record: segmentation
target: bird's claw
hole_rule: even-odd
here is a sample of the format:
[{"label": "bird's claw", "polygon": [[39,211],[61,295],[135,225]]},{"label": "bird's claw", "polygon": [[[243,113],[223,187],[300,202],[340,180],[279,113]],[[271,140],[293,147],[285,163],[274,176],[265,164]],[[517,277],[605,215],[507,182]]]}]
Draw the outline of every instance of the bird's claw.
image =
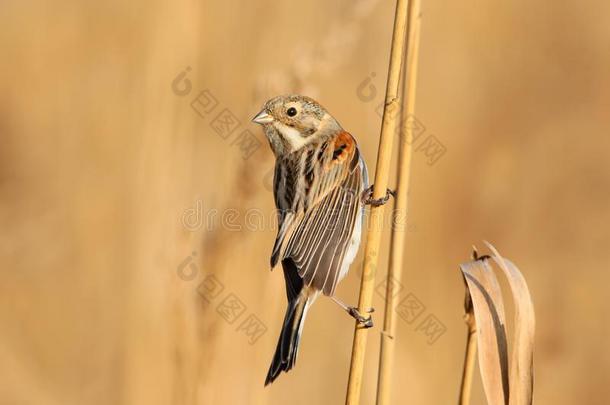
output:
[{"label": "bird's claw", "polygon": [[[353,307],[349,307],[349,311],[348,309],[349,314],[357,320],[359,324],[363,325],[364,328],[369,328],[373,326],[373,323],[372,318],[370,315],[366,318],[359,312],[357,308]],[[366,311],[369,313],[373,312],[375,310],[372,308],[368,308],[370,309]]]},{"label": "bird's claw", "polygon": [[362,202],[367,205],[370,205],[376,207],[386,204],[391,196],[395,196],[395,191],[386,188],[386,194],[384,197],[377,199],[372,199],[374,185],[372,185],[362,192]]}]

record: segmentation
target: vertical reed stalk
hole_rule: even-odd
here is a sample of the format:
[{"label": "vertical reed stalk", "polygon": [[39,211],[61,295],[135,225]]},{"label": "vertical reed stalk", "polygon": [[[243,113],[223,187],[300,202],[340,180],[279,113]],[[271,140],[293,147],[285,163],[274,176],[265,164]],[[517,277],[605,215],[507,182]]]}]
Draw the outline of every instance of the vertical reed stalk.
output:
[{"label": "vertical reed stalk", "polygon": [[[377,159],[373,193],[373,198],[378,199],[385,196],[387,187],[392,153],[393,141],[396,132],[397,118],[395,113],[399,107],[400,102],[398,93],[401,69],[403,63],[405,50],[405,35],[407,31],[407,0],[397,0],[387,83],[383,118]],[[375,279],[375,270],[377,263],[383,225],[384,206],[371,207],[371,213],[365,248],[365,258],[362,275],[359,302],[359,311],[364,314],[371,307],[372,303]],[[362,383],[363,369],[368,331],[356,322],[353,344],[346,400],[347,405],[359,404]]]},{"label": "vertical reed stalk", "polygon": [[400,286],[403,265],[405,240],[407,229],[409,184],[413,146],[413,134],[409,125],[413,122],[408,118],[414,116],[420,24],[420,0],[411,0],[408,13],[407,54],[407,62],[403,71],[403,79],[401,85],[404,97],[401,107],[401,118],[399,160],[397,167],[397,186],[390,252],[390,261],[388,269],[385,298],[384,325],[381,337],[381,346],[379,360],[379,370],[377,392],[377,405],[387,405],[390,400],[395,338],[396,321],[394,308],[397,292],[394,288]]},{"label": "vertical reed stalk", "polygon": [[[471,388],[472,384],[472,379],[477,349],[477,327],[473,303],[466,279],[464,279],[465,289],[464,312],[464,320],[467,326],[467,335],[466,348],[464,360],[463,371],[458,405],[468,405],[470,401]],[[473,246],[472,260],[475,260],[479,257],[475,246]]]},{"label": "vertical reed stalk", "polygon": [[458,405],[468,405],[470,402],[471,386],[477,348],[477,343],[476,328],[474,314],[470,314],[466,313],[466,322],[468,327],[467,334],[467,340],[463,371]]}]

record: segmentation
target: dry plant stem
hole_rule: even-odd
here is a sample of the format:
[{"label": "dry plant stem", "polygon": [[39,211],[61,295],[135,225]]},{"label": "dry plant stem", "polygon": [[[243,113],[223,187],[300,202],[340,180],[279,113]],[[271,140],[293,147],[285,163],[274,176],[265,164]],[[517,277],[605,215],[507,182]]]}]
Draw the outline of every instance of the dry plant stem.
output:
[{"label": "dry plant stem", "polygon": [[467,332],[467,339],[464,363],[461,386],[460,389],[460,395],[458,405],[467,405],[470,403],[472,380],[476,357],[477,347],[476,326],[474,316],[474,314],[466,314]]},{"label": "dry plant stem", "polygon": [[405,118],[414,115],[420,24],[419,0],[412,0],[409,5],[408,18],[409,31],[407,35],[407,61],[403,74],[403,79],[401,85],[404,96],[401,112],[401,121],[404,125],[401,129],[399,156],[399,162],[397,166],[397,187],[390,253],[390,260],[387,278],[385,299],[384,324],[381,339],[377,393],[377,405],[385,405],[390,402],[392,371],[395,342],[396,318],[394,309],[398,292],[393,288],[401,285],[405,239],[407,230],[409,185],[413,147],[412,138],[412,133],[408,127],[409,120]]},{"label": "dry plant stem", "polygon": [[[396,130],[396,119],[391,117],[390,111],[396,111],[399,105],[398,93],[401,68],[404,59],[405,37],[407,30],[407,0],[397,0],[394,24],[388,77],[384,110],[374,184],[373,198],[378,199],[385,196],[387,187],[392,153],[393,141]],[[359,309],[361,313],[372,306],[372,302],[375,279],[375,269],[377,264],[383,224],[384,206],[371,207],[370,222],[366,240],[364,265],[362,275],[359,302]],[[353,344],[346,400],[347,405],[359,404],[362,382],[364,360],[368,331],[356,322]]]}]

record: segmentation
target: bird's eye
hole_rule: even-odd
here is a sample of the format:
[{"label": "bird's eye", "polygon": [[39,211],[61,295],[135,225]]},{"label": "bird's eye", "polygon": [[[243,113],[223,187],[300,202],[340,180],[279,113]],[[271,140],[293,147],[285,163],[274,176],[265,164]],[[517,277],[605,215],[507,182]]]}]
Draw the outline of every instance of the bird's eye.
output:
[{"label": "bird's eye", "polygon": [[296,108],[292,107],[290,107],[287,111],[287,115],[290,117],[294,117],[297,113],[297,112]]}]

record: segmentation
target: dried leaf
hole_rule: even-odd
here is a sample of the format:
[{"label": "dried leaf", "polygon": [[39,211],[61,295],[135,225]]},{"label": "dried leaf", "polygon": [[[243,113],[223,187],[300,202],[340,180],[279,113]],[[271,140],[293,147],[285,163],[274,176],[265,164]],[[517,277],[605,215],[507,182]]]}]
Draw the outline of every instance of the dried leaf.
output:
[{"label": "dried leaf", "polygon": [[533,391],[533,354],[535,327],[535,317],[533,305],[527,284],[523,276],[516,266],[509,260],[502,257],[490,243],[484,242],[493,253],[493,259],[503,271],[509,283],[514,299],[515,314],[510,369],[510,405],[528,405],[532,403]]},{"label": "dried leaf", "polygon": [[507,347],[504,306],[502,296],[497,279],[487,259],[460,264],[460,268],[466,280],[473,306],[477,331],[478,359],[484,389],[489,404],[493,405],[508,404],[509,389]]},{"label": "dried leaf", "polygon": [[[489,404],[531,405],[533,396],[533,351],[535,327],[535,317],[533,305],[527,284],[522,274],[510,260],[503,258],[491,244],[484,242],[492,253],[491,258],[500,268],[508,280],[514,302],[515,313],[511,355],[509,360],[504,309],[504,304],[496,276],[490,265],[489,256],[479,258],[475,249],[473,255],[473,261],[459,265],[467,285],[465,309],[465,318],[471,331],[473,326],[468,320],[474,316],[477,337],[479,366],[485,392]],[[467,347],[460,401],[469,397],[470,387],[463,382],[470,381],[470,375],[466,375],[466,370],[472,370],[472,356],[468,356],[471,347]]]}]

